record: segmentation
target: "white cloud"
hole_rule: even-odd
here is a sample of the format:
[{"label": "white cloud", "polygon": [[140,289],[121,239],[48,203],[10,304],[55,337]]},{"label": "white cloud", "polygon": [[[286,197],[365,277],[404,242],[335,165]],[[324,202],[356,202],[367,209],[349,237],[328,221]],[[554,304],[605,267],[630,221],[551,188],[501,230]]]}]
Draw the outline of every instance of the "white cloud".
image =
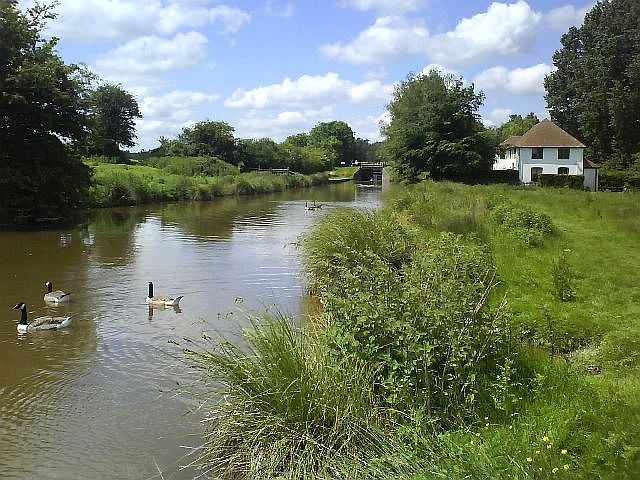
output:
[{"label": "white cloud", "polygon": [[108,73],[121,72],[125,75],[130,74],[145,74],[151,72],[171,71],[194,66],[203,63],[206,58],[206,46],[208,42],[207,38],[199,32],[177,33],[173,39],[164,39],[156,36],[140,37],[103,54],[98,57],[94,65],[100,70]]},{"label": "white cloud", "polygon": [[441,75],[451,74],[456,77],[461,77],[461,74],[457,71],[446,67],[440,64],[436,63],[431,63],[424,67],[418,75],[425,75],[429,74],[432,70],[436,70]]},{"label": "white cloud", "polygon": [[330,72],[323,76],[304,75],[295,80],[285,78],[282,83],[259,87],[252,90],[236,89],[230,98],[225,101],[225,106],[233,108],[260,109],[290,107],[294,108],[324,105],[339,102],[345,102],[359,104],[385,103],[389,100],[393,90],[393,86],[384,84],[379,80],[368,80],[361,83],[356,83],[340,78],[338,74]]},{"label": "white cloud", "polygon": [[514,56],[529,51],[533,42],[539,31],[539,27],[542,21],[542,14],[532,10],[528,3],[523,0],[519,0],[515,3],[509,4],[495,2],[490,5],[486,12],[477,14],[470,18],[461,19],[453,31],[431,37],[427,45],[427,53],[430,58],[445,65],[453,66],[469,64],[491,58]]},{"label": "white cloud", "polygon": [[[242,10],[224,5],[209,5],[216,2],[209,0],[150,0],[146,1],[120,0],[74,0],[61,2],[56,9],[58,18],[50,22],[49,29],[52,33],[68,41],[85,42],[132,39],[139,36],[170,35],[184,28],[192,29],[216,24],[221,35],[232,36],[251,20],[251,16]],[[22,0],[19,5],[23,8],[33,5],[33,0]]]},{"label": "white cloud", "polygon": [[587,12],[592,9],[595,4],[591,3],[581,8],[579,8],[573,5],[566,5],[553,9],[544,15],[544,24],[556,30],[565,31],[572,26],[580,26],[584,22],[584,18]]},{"label": "white cloud", "polygon": [[264,4],[264,9],[268,14],[273,16],[285,18],[289,18],[293,16],[294,10],[294,5],[292,2],[288,2],[284,5],[281,6],[277,4],[275,0],[269,0]]},{"label": "white cloud", "polygon": [[276,141],[281,141],[291,134],[301,132],[307,132],[319,122],[334,120],[335,113],[333,108],[329,106],[325,106],[319,109],[301,110],[293,110],[283,111],[275,114],[252,110],[245,116],[241,118],[235,123],[237,136],[244,138],[262,138],[266,137],[274,139]]},{"label": "white cloud", "polygon": [[525,0],[520,0],[511,4],[496,2],[492,3],[485,12],[460,20],[452,31],[431,36],[423,21],[399,16],[385,16],[377,19],[373,25],[364,30],[351,42],[338,42],[322,45],[319,50],[322,55],[329,59],[347,63],[380,63],[412,55],[422,54],[435,62],[450,67],[456,67],[489,59],[513,56],[528,52],[535,38],[539,33],[543,15],[533,10]]},{"label": "white cloud", "polygon": [[506,122],[509,118],[509,116],[513,114],[513,110],[509,108],[498,108],[491,111],[487,116],[482,119],[484,124],[488,126],[499,126]]},{"label": "white cloud", "polygon": [[475,88],[485,90],[503,90],[510,93],[518,95],[538,95],[544,93],[544,77],[554,70],[553,66],[543,63],[525,68],[518,68],[510,70],[502,66],[497,66],[486,70],[478,74],[474,79]]},{"label": "white cloud", "polygon": [[338,42],[323,45],[318,49],[322,55],[329,59],[349,63],[381,63],[410,55],[424,53],[425,43],[428,39],[429,33],[421,20],[409,20],[403,17],[391,16],[386,16],[377,19],[373,25],[360,33],[356,39],[349,43]]},{"label": "white cloud", "polygon": [[398,14],[423,9],[426,5],[426,0],[344,0],[339,4],[344,7],[352,7],[358,10],[365,11],[375,10],[385,13],[393,13]]},{"label": "white cloud", "polygon": [[219,95],[200,92],[184,91],[175,90],[164,95],[144,97],[139,103],[140,110],[144,118],[137,119],[136,126],[139,147],[147,149],[155,147],[159,138],[163,136],[173,138],[180,132],[182,128],[193,123],[201,118],[194,109],[200,106],[214,103],[219,99]]}]

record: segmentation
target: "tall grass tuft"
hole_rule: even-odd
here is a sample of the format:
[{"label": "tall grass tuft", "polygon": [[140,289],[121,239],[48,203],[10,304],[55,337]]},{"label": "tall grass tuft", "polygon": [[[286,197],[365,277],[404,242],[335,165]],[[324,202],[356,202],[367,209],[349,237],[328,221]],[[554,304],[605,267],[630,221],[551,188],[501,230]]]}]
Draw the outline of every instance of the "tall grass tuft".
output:
[{"label": "tall grass tuft", "polygon": [[366,469],[369,478],[383,478],[391,473],[410,468],[408,462],[402,462],[394,440],[388,434],[392,428],[373,393],[373,375],[370,367],[363,362],[337,362],[325,355],[315,336],[307,330],[293,325],[292,320],[277,312],[250,319],[253,327],[245,333],[246,346],[241,347],[226,341],[216,342],[207,337],[200,347],[185,350],[194,366],[222,384],[224,396],[207,420],[208,432],[203,460],[215,474],[228,478],[346,478]]}]

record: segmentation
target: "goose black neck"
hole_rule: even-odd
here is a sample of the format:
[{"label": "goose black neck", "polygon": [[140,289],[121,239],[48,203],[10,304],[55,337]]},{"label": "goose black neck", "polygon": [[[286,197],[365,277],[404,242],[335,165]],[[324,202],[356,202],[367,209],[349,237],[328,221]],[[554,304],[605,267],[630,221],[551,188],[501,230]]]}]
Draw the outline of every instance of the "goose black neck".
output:
[{"label": "goose black neck", "polygon": [[52,293],[52,284],[53,283],[49,282],[47,284],[47,293]]},{"label": "goose black neck", "polygon": [[153,298],[153,283],[151,282],[149,282],[148,287],[148,296],[149,298]]},{"label": "goose black neck", "polygon": [[24,309],[21,309],[21,319],[19,323],[21,325],[26,325],[28,324],[27,319],[27,313],[26,308],[22,308]]}]

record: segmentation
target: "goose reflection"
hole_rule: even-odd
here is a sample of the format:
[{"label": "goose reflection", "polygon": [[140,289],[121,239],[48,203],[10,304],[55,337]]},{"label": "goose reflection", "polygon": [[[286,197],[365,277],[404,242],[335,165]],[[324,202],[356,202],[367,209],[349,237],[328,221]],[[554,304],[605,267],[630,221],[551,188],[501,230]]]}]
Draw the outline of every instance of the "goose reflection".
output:
[{"label": "goose reflection", "polygon": [[168,310],[172,310],[176,314],[181,314],[182,312],[182,308],[181,308],[177,305],[173,306],[169,306],[159,305],[148,304],[148,318],[150,322],[153,318],[155,309],[156,310],[163,311]]}]

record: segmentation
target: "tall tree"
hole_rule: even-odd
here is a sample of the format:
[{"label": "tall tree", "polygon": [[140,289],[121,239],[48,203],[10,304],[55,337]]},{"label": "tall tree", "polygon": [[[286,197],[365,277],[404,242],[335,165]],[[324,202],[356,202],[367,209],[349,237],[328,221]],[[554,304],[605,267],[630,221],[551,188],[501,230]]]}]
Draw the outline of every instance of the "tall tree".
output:
[{"label": "tall tree", "polygon": [[557,70],[548,75],[545,82],[547,104],[553,120],[566,130],[587,144],[594,159],[600,161],[616,156],[618,165],[625,168],[631,161],[633,153],[640,152],[640,21],[640,3],[636,0],[600,0],[585,17],[584,24],[579,28],[572,27],[561,38],[562,48],[554,53],[553,60]]},{"label": "tall tree", "polygon": [[120,147],[131,147],[135,145],[135,118],[142,118],[136,98],[120,86],[106,83],[100,86],[90,94],[88,101],[90,114],[90,150],[94,153],[111,157],[119,156],[121,154]]},{"label": "tall tree", "polygon": [[356,149],[354,133],[347,123],[340,121],[331,121],[317,124],[309,133],[308,138],[308,146],[316,148],[321,148],[325,150],[329,168],[343,161],[347,164],[351,164],[355,159]]},{"label": "tall tree", "polygon": [[190,127],[185,127],[177,139],[185,146],[185,150],[184,154],[195,156],[214,156],[230,163],[237,163],[235,152],[236,148],[236,141],[234,137],[234,128],[225,122],[215,121],[201,121]]},{"label": "tall tree", "polygon": [[80,205],[87,190],[90,178],[90,171],[73,152],[69,144],[83,139],[86,123],[82,100],[85,85],[83,71],[75,65],[66,65],[55,52],[56,39],[44,40],[40,34],[46,21],[54,17],[49,7],[36,6],[24,13],[19,10],[16,1],[0,1],[0,223],[11,223],[46,216],[62,216]]},{"label": "tall tree", "polygon": [[539,122],[538,117],[532,112],[523,117],[520,115],[510,115],[509,120],[502,124],[499,128],[500,142],[512,136],[521,136]]},{"label": "tall tree", "polygon": [[387,108],[391,118],[390,124],[382,129],[386,139],[383,154],[393,166],[401,179],[413,181],[423,172],[428,172],[435,179],[465,176],[491,169],[494,149],[492,135],[487,135],[477,113],[484,99],[483,92],[475,94],[473,86],[464,87],[462,80],[450,75],[442,75],[435,69],[426,74],[410,75],[396,86],[393,98]]}]

